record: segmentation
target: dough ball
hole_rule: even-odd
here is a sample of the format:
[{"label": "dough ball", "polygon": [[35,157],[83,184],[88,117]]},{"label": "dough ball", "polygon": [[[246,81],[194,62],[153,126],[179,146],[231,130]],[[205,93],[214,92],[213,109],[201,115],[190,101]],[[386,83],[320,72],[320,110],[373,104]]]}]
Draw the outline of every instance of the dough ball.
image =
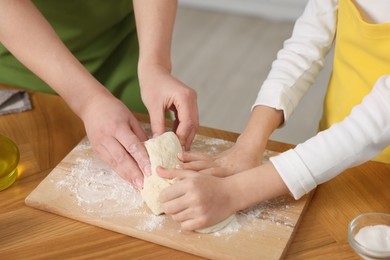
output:
[{"label": "dough ball", "polygon": [[[170,186],[175,181],[162,178],[156,173],[156,167],[161,166],[167,168],[173,168],[181,162],[177,157],[178,153],[182,152],[182,147],[178,138],[174,132],[167,132],[159,136],[151,139],[150,139],[144,143],[150,159],[152,175],[144,179],[144,187],[141,191],[141,195],[153,214],[158,215],[165,213],[162,206],[158,199],[161,191]],[[204,233],[210,233],[219,231],[225,227],[234,220],[236,219],[235,214],[212,226],[197,230],[195,232]]]},{"label": "dough ball", "polygon": [[236,220],[236,218],[235,214],[230,216],[224,220],[218,223],[208,227],[200,229],[195,230],[196,232],[201,233],[211,233],[216,232],[221,230],[231,223],[232,221]]},{"label": "dough ball", "polygon": [[158,215],[164,213],[163,211],[162,204],[158,200],[161,191],[168,187],[172,184],[173,180],[170,180],[162,178],[156,173],[156,167],[161,166],[167,168],[174,168],[181,161],[177,158],[177,154],[182,151],[182,147],[178,138],[175,133],[171,132],[167,132],[159,136],[148,140],[144,143],[150,159],[151,165],[151,169],[152,175],[145,178],[144,183],[144,187],[141,191],[141,195],[153,214]]}]

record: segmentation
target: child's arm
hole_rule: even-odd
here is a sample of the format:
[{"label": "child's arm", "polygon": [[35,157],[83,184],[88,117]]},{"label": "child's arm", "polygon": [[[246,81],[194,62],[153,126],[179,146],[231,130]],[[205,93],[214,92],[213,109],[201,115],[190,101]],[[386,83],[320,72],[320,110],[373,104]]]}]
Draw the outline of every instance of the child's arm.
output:
[{"label": "child's arm", "polygon": [[178,157],[184,163],[178,166],[183,169],[198,171],[216,176],[228,176],[260,165],[262,160],[262,156],[265,150],[267,143],[267,141],[272,132],[282,123],[283,117],[282,111],[264,106],[258,106],[253,109],[250,119],[245,129],[238,139],[233,147],[215,156],[210,156],[194,152],[184,152]]},{"label": "child's arm", "polygon": [[325,58],[331,47],[335,36],[338,4],[338,0],[309,0],[303,13],[296,21],[291,38],[285,41],[283,48],[278,52],[276,60],[272,63],[272,67],[258,94],[257,98],[253,107],[260,105],[268,106],[283,111],[284,117],[284,121],[288,121],[289,118],[301,99],[315,80],[320,71],[324,65]]},{"label": "child's arm", "polygon": [[227,177],[221,178],[206,174],[200,174],[196,172],[186,170],[168,169],[158,168],[158,173],[161,177],[168,178],[177,178],[177,181],[170,187],[164,190],[160,195],[160,199],[164,206],[165,213],[171,215],[175,221],[179,221],[183,230],[194,230],[215,224],[225,219],[232,214],[240,210],[245,209],[259,202],[279,196],[289,191],[271,163],[267,163],[258,167]]},{"label": "child's arm", "polygon": [[293,195],[297,199],[307,193],[318,185],[331,179],[346,169],[364,162],[373,158],[377,155],[385,148],[390,145],[390,74],[380,78],[376,83],[373,89],[363,100],[360,104],[354,107],[351,113],[342,121],[331,126],[330,128],[319,133],[314,137],[299,145],[293,149],[270,159]]},{"label": "child's arm", "polygon": [[221,176],[235,173],[258,165],[268,140],[273,131],[287,121],[302,97],[313,82],[324,64],[325,57],[332,45],[335,33],[338,0],[310,0],[307,5],[303,14],[296,22],[292,36],[285,43],[283,49],[279,51],[277,59],[273,62],[271,71],[262,86],[253,108],[250,119],[245,129],[238,139],[236,145],[226,152],[213,158],[204,158],[184,153],[183,160],[183,168],[203,171]]},{"label": "child's arm", "polygon": [[271,162],[266,164],[222,178],[187,170],[169,169],[159,169],[158,172],[161,177],[168,178],[178,178],[177,182],[162,192],[160,198],[164,205],[165,212],[181,223],[183,229],[192,230],[215,224],[237,211],[247,208],[253,205],[289,192],[297,199],[312,190],[315,186],[332,178],[345,169],[366,161],[378,154],[390,144],[390,74],[379,79],[371,93],[364,98],[361,104],[357,105],[347,118],[293,149],[271,158]]}]

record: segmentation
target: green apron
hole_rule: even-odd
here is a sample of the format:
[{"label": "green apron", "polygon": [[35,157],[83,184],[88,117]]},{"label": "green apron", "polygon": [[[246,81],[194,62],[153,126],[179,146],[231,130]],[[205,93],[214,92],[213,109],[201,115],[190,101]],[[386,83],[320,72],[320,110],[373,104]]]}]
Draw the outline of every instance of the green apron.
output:
[{"label": "green apron", "polygon": [[[35,4],[52,26],[64,43],[75,56],[87,69],[92,75],[133,111],[146,113],[147,111],[141,100],[137,72],[137,66],[139,49],[133,9],[131,0],[114,0],[110,1],[104,0],[34,0]],[[0,44],[0,83],[48,93],[56,93],[49,86],[33,74],[11,55],[4,46]]]}]

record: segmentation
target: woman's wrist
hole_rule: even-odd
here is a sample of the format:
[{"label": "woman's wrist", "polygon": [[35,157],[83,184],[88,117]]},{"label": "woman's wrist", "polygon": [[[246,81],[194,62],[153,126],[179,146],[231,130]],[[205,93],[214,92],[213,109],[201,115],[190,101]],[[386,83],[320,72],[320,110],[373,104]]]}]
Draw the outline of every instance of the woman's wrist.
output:
[{"label": "woman's wrist", "polygon": [[169,74],[171,73],[172,69],[172,67],[171,60],[167,58],[157,57],[150,57],[146,58],[140,58],[138,62],[138,72],[139,76],[149,75],[151,71],[159,70],[160,71],[164,71]]},{"label": "woman's wrist", "polygon": [[74,98],[77,98],[77,102],[74,100],[67,101],[67,102],[73,111],[84,121],[86,115],[88,115],[88,111],[91,104],[98,106],[100,106],[98,105],[106,102],[103,100],[108,100],[114,98],[115,98],[110,91],[103,86],[101,85],[97,85],[97,86],[90,89],[89,93],[85,93],[85,95],[81,94]]},{"label": "woman's wrist", "polygon": [[[156,61],[150,61],[146,62],[140,63],[138,65],[138,76],[141,88],[145,87],[143,86],[154,85],[157,79],[158,82],[158,76],[170,75],[171,73],[171,68],[170,63],[159,63]],[[148,82],[150,82],[153,84],[148,84]]]}]

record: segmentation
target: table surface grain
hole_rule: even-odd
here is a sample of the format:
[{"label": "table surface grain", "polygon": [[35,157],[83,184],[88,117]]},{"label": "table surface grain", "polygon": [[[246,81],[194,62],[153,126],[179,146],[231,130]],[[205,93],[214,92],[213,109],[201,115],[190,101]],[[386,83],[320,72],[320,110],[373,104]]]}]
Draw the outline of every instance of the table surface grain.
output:
[{"label": "table surface grain", "polygon": [[[200,259],[198,257],[148,242],[28,207],[24,203],[24,199],[79,142],[85,135],[82,121],[72,112],[60,97],[31,91],[33,109],[30,111],[0,116],[0,132],[14,140],[19,147],[21,155],[18,180],[9,188],[0,192],[0,259],[41,259],[70,258],[87,259],[94,258],[159,259]],[[373,162],[369,162],[347,170],[342,174],[317,188],[310,204],[285,255],[285,259],[358,259],[348,244],[347,231],[348,223],[359,214],[366,212],[390,212],[390,165]],[[200,127],[198,134],[235,141],[239,134],[204,127]],[[280,152],[292,147],[288,144],[270,141],[267,148]],[[144,115],[136,115],[141,120],[147,120]],[[1,85],[0,88],[10,88]]]}]

